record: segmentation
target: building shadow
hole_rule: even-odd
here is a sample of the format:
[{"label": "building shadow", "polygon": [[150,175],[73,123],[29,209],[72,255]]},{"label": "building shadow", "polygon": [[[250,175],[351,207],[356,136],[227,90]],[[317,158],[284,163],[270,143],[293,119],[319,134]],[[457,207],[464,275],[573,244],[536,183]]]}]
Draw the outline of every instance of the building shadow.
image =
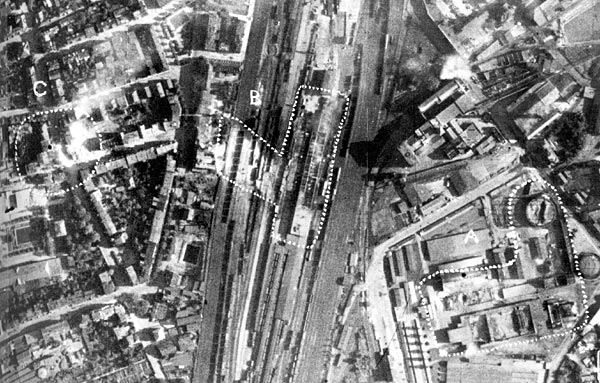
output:
[{"label": "building shadow", "polygon": [[367,168],[390,166],[407,167],[408,165],[396,148],[402,142],[411,136],[413,130],[410,128],[405,119],[402,118],[382,127],[372,141],[359,141],[351,143],[349,147],[349,153],[359,166]]}]

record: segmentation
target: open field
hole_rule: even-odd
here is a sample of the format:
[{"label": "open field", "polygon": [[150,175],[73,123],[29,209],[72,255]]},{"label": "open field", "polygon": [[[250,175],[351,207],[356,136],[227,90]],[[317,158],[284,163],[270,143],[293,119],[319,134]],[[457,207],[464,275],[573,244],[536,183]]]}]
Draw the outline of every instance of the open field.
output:
[{"label": "open field", "polygon": [[569,43],[582,42],[600,39],[600,2],[590,9],[571,20],[564,25],[565,36]]}]

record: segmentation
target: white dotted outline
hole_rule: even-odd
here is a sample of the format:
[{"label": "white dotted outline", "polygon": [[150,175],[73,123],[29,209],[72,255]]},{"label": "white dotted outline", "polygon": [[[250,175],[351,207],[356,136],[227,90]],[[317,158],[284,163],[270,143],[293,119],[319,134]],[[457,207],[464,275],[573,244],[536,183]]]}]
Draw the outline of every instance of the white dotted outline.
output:
[{"label": "white dotted outline", "polygon": [[[508,198],[508,215],[509,231],[513,233],[515,229],[514,222],[514,212],[515,196],[518,191],[529,183],[540,182],[546,187],[550,188],[560,204],[560,208],[567,227],[568,237],[568,246],[570,246],[577,275],[580,282],[585,319],[583,324],[561,332],[540,336],[535,339],[531,339],[509,342],[509,343],[477,351],[478,354],[485,354],[518,344],[530,344],[542,340],[565,335],[582,329],[590,322],[588,298],[585,288],[585,280],[579,268],[579,256],[575,251],[573,240],[573,233],[569,225],[567,218],[567,210],[562,203],[562,199],[553,185],[538,177],[534,179],[529,179],[514,187]],[[499,269],[511,266],[516,262],[519,254],[518,249],[515,249],[515,257],[509,261],[504,263],[477,267],[470,267],[455,269],[445,269],[439,270],[421,279],[417,285],[417,289],[422,303],[425,299],[422,291],[422,287],[425,282],[441,274],[459,273],[475,271],[487,271],[493,269]],[[429,329],[434,335],[434,339],[435,343],[439,343],[436,339],[431,316],[428,310],[424,310],[426,319]],[[459,357],[467,355],[465,350],[461,352],[451,353],[444,355],[447,357]]]},{"label": "white dotted outline", "polygon": [[[318,228],[310,244],[306,245],[305,249],[310,250],[314,247],[322,231],[326,216],[330,207],[332,182],[335,163],[335,159],[341,137],[341,133],[349,115],[350,99],[349,94],[338,92],[338,95],[345,97],[344,108],[334,139],[334,144],[331,153],[327,156],[330,160],[327,172],[328,187],[325,191],[324,202],[324,206],[320,218]],[[267,145],[268,148],[281,157],[284,155],[286,147],[297,111],[297,106],[301,91],[305,89],[329,93],[333,93],[334,90],[306,85],[300,85],[296,91],[288,124],[280,151],[273,147],[262,137],[236,117],[227,117],[230,119],[239,123],[255,137]],[[221,171],[217,169],[217,174],[236,187],[245,192],[253,195],[261,199],[275,207],[279,206],[276,202],[263,195],[244,186],[224,175]],[[302,247],[296,242],[290,241],[285,239],[275,232],[275,222],[278,216],[275,212],[271,230],[272,232],[271,236],[277,241],[296,247]],[[222,132],[223,120],[224,116],[220,116],[217,131],[217,143],[222,144],[223,139]]]},{"label": "white dotted outline", "polygon": [[[73,106],[65,108],[58,108],[34,113],[30,114],[21,121],[15,133],[14,144],[14,160],[18,175],[22,177],[23,175],[19,166],[17,157],[18,151],[19,136],[24,125],[27,122],[32,118],[37,116],[48,115],[54,113],[68,112],[74,110]],[[85,182],[89,181],[96,173],[96,168],[99,164],[98,158],[93,165],[89,175],[86,179],[74,185],[68,186],[67,188],[57,192],[50,192],[46,191],[46,195],[49,197],[61,195],[70,192],[79,187],[83,186]],[[96,121],[86,112],[88,118],[91,120],[97,137],[98,137],[100,145],[100,150],[102,150],[102,137],[100,132],[98,131]]]},{"label": "white dotted outline", "polygon": [[[266,145],[266,146],[276,154],[281,157],[283,154],[269,143],[269,142],[257,133],[252,129],[246,125],[243,121],[238,118],[234,116],[228,118],[240,124],[256,138]],[[222,116],[220,120],[219,127],[219,131],[222,127],[222,120],[224,117]]]},{"label": "white dotted outline", "polygon": [[[330,162],[328,168],[328,176],[327,174],[328,185],[325,191],[324,202],[324,206],[320,218],[318,227],[311,243],[305,246],[305,250],[311,250],[316,244],[323,228],[324,222],[330,206],[331,197],[331,193],[334,165],[335,167],[335,154],[337,151],[342,130],[348,116],[350,103],[349,96],[346,95],[344,111],[341,119],[338,125],[338,128],[334,139],[334,143],[330,156],[329,154]],[[281,241],[289,245],[296,247],[301,247],[298,243],[291,241],[285,239],[278,234],[274,234],[277,241]]]},{"label": "white dotted outline", "polygon": [[311,244],[305,248],[309,250],[313,248],[317,241],[323,227],[326,216],[330,206],[331,194],[331,190],[333,183],[333,176],[335,164],[335,160],[343,127],[348,117],[350,104],[349,96],[346,96],[343,115],[338,125],[338,130],[335,137],[333,147],[330,156],[330,161],[328,169],[328,185],[325,192],[324,205],[321,215],[318,228]]},{"label": "white dotted outline", "polygon": [[[283,154],[285,151],[291,131],[293,126],[293,122],[296,116],[297,110],[296,110],[301,91],[304,89],[322,92],[325,93],[333,93],[332,89],[317,87],[306,85],[300,85],[297,90],[295,94],[291,112],[286,131],[284,135],[284,139],[282,143],[281,153]],[[342,96],[346,98],[346,101],[349,105],[349,95],[345,93],[338,91],[338,95]]]},{"label": "white dotted outline", "polygon": [[[218,176],[224,179],[231,184],[244,192],[251,194],[259,198],[269,204],[276,207],[278,203],[260,193],[245,186],[232,179],[223,173],[222,171],[215,167],[215,170]],[[223,140],[222,129],[224,116],[221,116],[219,119],[217,131],[217,143],[222,144]],[[230,117],[230,119],[240,124],[254,135],[258,136],[257,134],[239,119],[234,117]],[[261,136],[259,139],[266,143],[269,148],[280,154],[267,143],[264,140]]]},{"label": "white dotted outline", "polygon": [[230,178],[217,169],[216,171],[217,175],[233,185],[239,189],[246,193],[251,194],[259,198],[269,204],[275,207],[277,207],[278,206],[276,202],[269,198],[256,191],[246,187],[240,184],[236,181]]}]

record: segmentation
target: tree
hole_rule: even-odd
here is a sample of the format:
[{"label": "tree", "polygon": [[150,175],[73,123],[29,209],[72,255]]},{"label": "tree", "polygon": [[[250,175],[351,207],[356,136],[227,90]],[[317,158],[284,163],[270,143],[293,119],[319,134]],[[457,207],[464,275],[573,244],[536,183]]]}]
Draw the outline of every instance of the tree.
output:
[{"label": "tree", "polygon": [[83,206],[79,205],[76,209],[76,213],[75,213],[77,218],[82,220],[85,218],[87,210],[86,212],[86,210]]},{"label": "tree", "polygon": [[124,293],[117,297],[117,301],[122,304],[130,312],[134,314],[139,317],[145,316],[148,312],[150,308],[150,305],[148,301],[144,299],[139,299],[132,294],[128,293]]},{"label": "tree", "polygon": [[90,239],[92,244],[96,244],[99,243],[101,238],[99,233],[95,232],[94,231],[91,235]]},{"label": "tree", "polygon": [[562,115],[553,125],[552,129],[555,133],[558,143],[562,149],[560,153],[564,161],[569,160],[575,157],[583,147],[586,127],[585,121],[581,113],[567,112]]},{"label": "tree", "polygon": [[435,91],[438,89],[440,85],[440,81],[439,76],[430,73],[423,78],[423,85],[430,91]]},{"label": "tree", "polygon": [[85,226],[84,230],[84,234],[89,235],[94,232],[94,228],[92,224],[90,223],[89,223]]},{"label": "tree", "polygon": [[499,28],[506,20],[508,16],[508,10],[503,1],[497,2],[488,7],[489,20],[493,21],[496,28]]},{"label": "tree", "polygon": [[141,318],[147,315],[149,311],[150,307],[150,306],[149,302],[144,299],[141,299],[136,301],[134,306],[132,310],[132,313]]},{"label": "tree", "polygon": [[133,294],[129,293],[123,293],[117,297],[117,302],[121,303],[126,308],[128,309],[133,306],[135,298],[134,298]]},{"label": "tree", "polygon": [[561,383],[575,383],[580,382],[580,367],[574,362],[567,357],[565,357],[560,367],[555,374],[555,378],[556,382]]}]

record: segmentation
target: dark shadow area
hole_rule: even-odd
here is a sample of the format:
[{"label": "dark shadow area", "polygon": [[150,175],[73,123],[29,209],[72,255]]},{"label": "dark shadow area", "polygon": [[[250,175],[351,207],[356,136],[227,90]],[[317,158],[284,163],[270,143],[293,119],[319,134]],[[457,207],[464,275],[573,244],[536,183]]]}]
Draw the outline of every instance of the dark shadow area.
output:
[{"label": "dark shadow area", "polygon": [[376,367],[373,371],[373,377],[374,381],[390,382],[394,380],[393,379],[388,358],[388,350],[387,348],[383,350],[383,354],[375,353],[375,358],[377,361]]},{"label": "dark shadow area", "polygon": [[198,110],[202,97],[202,92],[206,89],[209,66],[206,60],[202,57],[198,57],[189,60],[186,64],[181,67],[180,76],[180,91],[183,113],[195,114]]},{"label": "dark shadow area", "polygon": [[[447,143],[441,145],[426,156],[432,160],[440,161],[444,160],[448,160],[450,159],[447,153],[451,145]],[[445,140],[440,136],[436,136],[434,137],[433,137],[431,145],[435,144],[440,140]]]},{"label": "dark shadow area", "polygon": [[383,261],[383,265],[384,273],[388,288],[389,286],[390,288],[392,284],[393,286],[392,266],[391,264],[390,257],[384,257]]},{"label": "dark shadow area", "polygon": [[375,166],[393,166],[404,167],[409,166],[402,157],[396,147],[413,133],[412,129],[402,128],[408,126],[404,117],[381,128],[372,141],[364,141],[354,142],[349,145],[349,152],[358,165],[362,167],[371,168]]},{"label": "dark shadow area", "polygon": [[17,146],[19,154],[18,155],[20,172],[23,174],[27,174],[27,165],[37,160],[38,156],[44,149],[42,146],[43,137],[41,127],[37,124],[33,124],[32,128],[32,133],[28,133],[22,136]]},{"label": "dark shadow area", "polygon": [[380,150],[372,141],[360,141],[349,144],[349,153],[357,163],[359,166],[369,168],[374,164]]},{"label": "dark shadow area", "polygon": [[596,88],[596,89],[600,88],[600,57],[595,59],[594,59],[591,64],[587,74],[592,79],[591,83],[591,87]]},{"label": "dark shadow area", "polygon": [[403,116],[402,118],[382,128],[385,134],[385,129],[389,129],[392,131],[386,136],[376,136],[374,142],[381,149],[376,161],[376,166],[381,167],[408,167],[409,165],[403,157],[398,149],[398,146],[412,135],[414,131],[413,126],[420,126],[411,124],[409,119]]},{"label": "dark shadow area", "polygon": [[435,333],[435,337],[439,343],[449,343],[449,338],[448,333],[446,329],[440,329],[442,330],[437,330],[433,333]]},{"label": "dark shadow area", "polygon": [[446,55],[456,54],[455,49],[433,20],[431,18],[428,13],[424,0],[411,0],[410,2],[412,6],[418,22],[419,22],[424,33],[440,53]]},{"label": "dark shadow area", "polygon": [[196,159],[196,139],[198,134],[197,129],[197,124],[195,118],[191,117],[181,117],[180,127],[175,131],[175,139],[178,144],[178,150],[177,165],[191,170],[194,167]]}]

